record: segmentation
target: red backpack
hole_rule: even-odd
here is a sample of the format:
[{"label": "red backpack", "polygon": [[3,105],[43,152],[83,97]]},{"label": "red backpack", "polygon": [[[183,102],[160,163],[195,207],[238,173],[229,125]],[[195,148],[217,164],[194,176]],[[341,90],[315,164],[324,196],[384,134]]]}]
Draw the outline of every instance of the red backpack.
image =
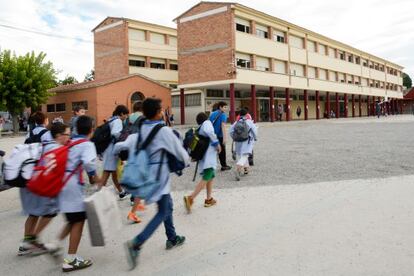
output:
[{"label": "red backpack", "polygon": [[80,164],[65,178],[66,165],[70,148],[78,144],[89,141],[85,139],[79,139],[66,145],[49,151],[43,154],[35,167],[34,166],[33,174],[26,187],[32,192],[40,196],[51,197],[56,197],[70,178],[77,172],[82,172],[82,165]]}]

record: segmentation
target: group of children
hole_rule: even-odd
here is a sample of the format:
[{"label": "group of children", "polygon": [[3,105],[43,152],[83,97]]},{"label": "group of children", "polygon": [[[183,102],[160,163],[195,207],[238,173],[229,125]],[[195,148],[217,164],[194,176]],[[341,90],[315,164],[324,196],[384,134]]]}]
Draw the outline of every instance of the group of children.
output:
[{"label": "group of children", "polygon": [[[191,161],[187,151],[183,146],[183,142],[171,128],[166,126],[161,100],[156,98],[148,98],[142,102],[135,103],[133,107],[134,112],[130,115],[127,107],[122,105],[117,106],[111,118],[107,120],[113,140],[101,156],[97,156],[95,146],[90,140],[93,130],[93,119],[84,115],[84,110],[77,109],[70,127],[60,122],[51,124],[47,130],[48,120],[42,112],[36,112],[33,116],[36,125],[29,135],[41,134],[41,140],[46,151],[67,144],[70,139],[74,141],[81,139],[86,140],[70,148],[66,172],[70,179],[56,198],[40,197],[21,187],[20,194],[24,212],[28,217],[25,224],[24,238],[19,248],[19,255],[37,255],[48,253],[57,258],[63,254],[61,241],[69,235],[69,248],[62,264],[62,270],[66,272],[85,268],[92,265],[92,261],[80,257],[77,252],[86,218],[84,202],[85,197],[82,176],[82,170],[86,171],[91,184],[96,184],[100,187],[105,185],[111,175],[120,200],[124,198],[131,192],[131,200],[132,208],[128,215],[128,221],[141,222],[135,212],[145,209],[141,201],[132,191],[124,190],[118,174],[120,161],[119,156],[121,151],[128,151],[130,155],[136,153],[136,149],[150,134],[154,127],[161,124],[162,126],[145,149],[148,154],[151,174],[159,174],[159,187],[144,204],[157,203],[158,211],[139,235],[125,243],[127,260],[131,269],[135,268],[142,246],[163,222],[167,238],[166,250],[182,245],[185,241],[185,236],[177,235],[173,222],[173,201],[171,197],[171,186],[169,162],[163,157],[165,151],[187,167]],[[217,156],[222,150],[221,142],[214,131],[214,121],[210,120],[206,113],[197,114],[198,133],[209,138],[209,145],[204,157],[198,163],[201,179],[191,194],[184,197],[185,208],[190,214],[195,197],[206,187],[207,195],[203,205],[209,208],[218,202],[211,196],[217,163]],[[257,128],[246,110],[242,109],[237,120],[230,128],[230,136],[233,137],[238,130],[239,121],[248,127],[248,139],[244,141],[235,141],[235,148],[238,160],[235,170],[236,180],[248,173],[248,157],[252,152],[254,143],[257,139]],[[54,243],[45,246],[39,239],[40,233],[60,211],[68,221]],[[118,141],[125,126],[133,124],[139,119],[139,129],[131,134],[124,140]],[[98,158],[103,160],[103,175],[99,178],[97,174]]]}]

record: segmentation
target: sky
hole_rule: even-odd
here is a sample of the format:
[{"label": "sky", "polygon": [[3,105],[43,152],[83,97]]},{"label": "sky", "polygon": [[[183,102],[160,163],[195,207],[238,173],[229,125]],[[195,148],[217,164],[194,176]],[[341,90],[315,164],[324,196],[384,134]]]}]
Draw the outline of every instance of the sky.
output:
[{"label": "sky", "polygon": [[[47,60],[51,61],[59,72],[59,78],[69,75],[75,76],[80,82],[93,67],[93,36],[91,30],[108,16],[124,17],[172,27],[176,27],[173,19],[200,1],[196,0],[119,0],[115,1],[105,0],[0,0],[0,46],[2,50],[9,49],[20,55],[33,51],[37,53],[43,50],[47,55]],[[414,79],[414,0],[408,0],[294,0],[286,1],[240,0],[237,2],[321,34],[405,67],[404,71]],[[23,31],[30,30],[37,33]]]}]

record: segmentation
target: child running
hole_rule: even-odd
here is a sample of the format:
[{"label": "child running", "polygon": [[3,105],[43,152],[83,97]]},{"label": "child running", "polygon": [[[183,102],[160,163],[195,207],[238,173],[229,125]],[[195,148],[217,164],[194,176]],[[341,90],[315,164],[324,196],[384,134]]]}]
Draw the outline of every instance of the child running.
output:
[{"label": "child running", "polygon": [[[143,245],[154,233],[161,223],[164,223],[167,238],[166,245],[167,250],[183,244],[186,237],[177,235],[175,229],[173,222],[173,202],[170,194],[171,190],[170,173],[167,160],[161,162],[163,156],[167,151],[178,160],[188,165],[189,161],[189,157],[181,142],[175,135],[171,129],[167,127],[162,127],[155,136],[146,149],[146,151],[150,159],[151,173],[160,175],[159,179],[161,184],[159,188],[155,193],[145,204],[157,203],[158,207],[158,211],[142,232],[133,239],[125,243],[127,259],[131,270],[135,268],[137,264],[137,260]],[[138,140],[138,135],[140,135],[140,141],[144,142],[154,127],[159,124],[163,124],[161,100],[156,98],[147,98],[143,103],[143,112],[146,119],[137,134],[131,134],[124,143],[117,143],[115,146],[115,153],[123,149],[129,149],[129,154],[135,154],[136,145]]]},{"label": "child running", "polygon": [[215,177],[215,172],[217,165],[217,154],[221,152],[221,147],[216,135],[215,134],[212,122],[208,120],[208,116],[203,112],[202,112],[197,115],[196,119],[199,129],[198,133],[203,136],[210,138],[210,144],[206,153],[203,158],[199,163],[199,170],[201,171],[202,179],[198,184],[192,194],[184,197],[184,204],[188,213],[191,213],[191,210],[194,200],[204,187],[206,187],[207,195],[204,205],[206,207],[210,207],[216,204],[216,200],[212,198],[212,191],[213,181]]},{"label": "child running", "polygon": [[[72,175],[58,196],[59,202],[59,208],[66,218],[67,222],[60,235],[57,247],[61,250],[60,242],[69,235],[69,244],[68,253],[64,259],[62,266],[63,272],[67,272],[85,268],[92,265],[92,261],[84,259],[76,254],[81,238],[85,220],[86,220],[86,215],[84,203],[84,184],[82,180],[82,171],[85,170],[87,172],[90,183],[92,184],[100,182],[96,175],[97,159],[96,149],[93,143],[89,141],[86,141],[70,147],[65,176],[67,176],[81,165],[81,169],[76,173]],[[77,119],[76,126],[78,134],[73,137],[73,141],[81,139],[90,139],[92,133],[93,119],[87,116],[81,116]]]},{"label": "child running", "polygon": [[252,154],[253,150],[254,143],[257,139],[257,128],[251,119],[247,117],[247,109],[240,109],[240,116],[239,120],[232,125],[230,129],[230,135],[235,142],[235,150],[237,157],[237,161],[235,173],[235,177],[238,182],[242,175],[248,174],[249,170],[249,164],[248,157]]},{"label": "child running", "polygon": [[[19,256],[30,255],[38,255],[49,252],[48,250],[39,240],[39,236],[42,231],[57,214],[58,212],[58,206],[56,198],[45,197],[34,194],[26,188],[21,188],[20,191],[21,200],[24,213],[28,216],[25,223],[24,238],[19,248],[18,253]],[[53,137],[53,141],[47,141],[43,140],[44,144],[44,152],[47,152],[67,143],[70,135],[69,127],[61,123],[55,123],[51,126],[49,135]],[[39,126],[39,129],[34,131],[40,131],[40,128],[44,129],[44,125],[48,123],[43,113],[38,112],[35,116]],[[41,136],[43,137],[49,136],[45,134]],[[44,123],[40,124],[41,119]]]},{"label": "child running", "polygon": [[112,116],[109,120],[110,127],[111,133],[113,140],[106,149],[103,154],[103,166],[104,171],[102,177],[102,183],[104,187],[106,185],[110,175],[112,175],[112,179],[115,186],[119,194],[119,198],[122,199],[128,194],[122,190],[121,186],[118,181],[117,168],[118,157],[113,154],[114,144],[119,137],[123,128],[123,122],[128,118],[129,112],[128,108],[123,105],[118,105],[114,111]]}]

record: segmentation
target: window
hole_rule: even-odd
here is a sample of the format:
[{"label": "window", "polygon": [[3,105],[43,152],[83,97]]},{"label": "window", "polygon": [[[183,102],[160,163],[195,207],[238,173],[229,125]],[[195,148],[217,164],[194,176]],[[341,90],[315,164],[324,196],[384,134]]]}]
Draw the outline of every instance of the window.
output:
[{"label": "window", "polygon": [[274,63],[274,70],[276,73],[285,74],[286,74],[286,62],[277,60],[275,60]]},{"label": "window", "polygon": [[319,47],[318,52],[323,55],[326,55],[327,51],[326,53],[327,49],[326,51],[327,48],[325,47],[328,47],[322,44],[319,44]]},{"label": "window", "polygon": [[240,18],[236,18],[236,30],[241,32],[250,33],[250,22],[246,20]]},{"label": "window", "polygon": [[291,63],[290,70],[290,74],[294,76],[303,77],[304,77],[304,65],[299,64]]},{"label": "window", "polygon": [[329,80],[332,81],[336,81],[336,73],[333,71],[329,71]]},{"label": "window", "polygon": [[353,63],[354,59],[353,55],[348,55],[348,62],[349,62]]},{"label": "window", "polygon": [[360,63],[361,62],[360,57],[355,57],[355,63],[359,65]]},{"label": "window", "polygon": [[316,43],[313,41],[308,40],[307,45],[307,47],[308,51],[312,52],[316,52]]},{"label": "window", "polygon": [[180,96],[178,95],[173,95],[172,98],[172,107],[180,107]]},{"label": "window", "polygon": [[57,104],[56,105],[56,112],[64,112],[66,111],[65,104],[66,103],[59,103]]},{"label": "window", "polygon": [[176,61],[170,61],[169,68],[170,70],[174,70],[177,71],[178,69],[178,65]]},{"label": "window", "polygon": [[290,34],[289,41],[290,45],[294,47],[303,49],[303,44],[304,46],[303,41],[304,41],[303,38],[291,35]]},{"label": "window", "polygon": [[307,73],[307,77],[310,78],[315,79],[316,77],[316,68],[314,67],[308,67]]},{"label": "window", "polygon": [[335,49],[334,49],[330,47],[328,49],[328,53],[329,57],[334,58],[335,58]]},{"label": "window", "polygon": [[260,25],[256,25],[256,35],[261,38],[268,38],[268,31],[267,27]]},{"label": "window", "polygon": [[145,61],[137,60],[129,60],[129,66],[141,67],[145,67]]},{"label": "window", "polygon": [[326,80],[327,78],[327,70],[323,69],[319,69],[319,73],[318,78],[322,80]]},{"label": "window", "polygon": [[169,45],[173,46],[177,46],[177,37],[173,36],[170,36],[169,39]]},{"label": "window", "polygon": [[236,55],[236,59],[237,67],[244,68],[250,68],[251,66],[250,55],[238,53]]},{"label": "window", "polygon": [[346,77],[348,84],[353,84],[353,77],[351,75],[347,75]]},{"label": "window", "polygon": [[151,58],[151,68],[158,69],[165,69],[165,61],[166,60],[162,59]]},{"label": "window", "polygon": [[285,43],[285,33],[281,31],[277,30],[273,30],[273,37],[274,41],[280,42],[281,43]]},{"label": "window", "polygon": [[[241,94],[240,91],[235,91],[235,98],[241,98]],[[226,92],[226,98],[230,98],[230,92],[228,89]]]},{"label": "window", "polygon": [[374,67],[375,70],[379,70],[379,65],[377,64],[375,64]]},{"label": "window", "polygon": [[345,53],[341,51],[339,51],[339,57],[341,60],[345,60]]},{"label": "window", "polygon": [[368,80],[366,78],[362,78],[361,83],[362,86],[368,86]]},{"label": "window", "polygon": [[130,40],[137,41],[145,41],[146,39],[145,31],[143,30],[134,29],[130,29],[129,28],[128,33]]},{"label": "window", "polygon": [[215,89],[207,89],[207,97],[222,98],[223,96],[223,90]]},{"label": "window", "polygon": [[88,101],[81,101],[77,102],[72,102],[72,110],[76,109],[75,108],[75,107],[80,106],[86,110],[88,110]]},{"label": "window", "polygon": [[200,93],[198,94],[191,94],[185,95],[185,106],[201,106],[201,95]]},{"label": "window", "polygon": [[339,82],[344,83],[345,81],[345,75],[342,73],[338,73],[338,80]]},{"label": "window", "polygon": [[55,104],[48,104],[47,107],[47,112],[55,112]]},{"label": "window", "polygon": [[364,59],[363,58],[362,63],[364,67],[368,67],[368,63],[366,59]]},{"label": "window", "polygon": [[151,32],[150,35],[150,40],[152,43],[161,44],[165,44],[165,38],[164,34],[155,33]]},{"label": "window", "polygon": [[361,78],[359,77],[354,77],[354,82],[356,85],[360,85],[360,82]]},{"label": "window", "polygon": [[261,57],[257,56],[256,59],[256,69],[262,71],[269,71],[270,67],[269,64],[269,59],[264,57]]}]

